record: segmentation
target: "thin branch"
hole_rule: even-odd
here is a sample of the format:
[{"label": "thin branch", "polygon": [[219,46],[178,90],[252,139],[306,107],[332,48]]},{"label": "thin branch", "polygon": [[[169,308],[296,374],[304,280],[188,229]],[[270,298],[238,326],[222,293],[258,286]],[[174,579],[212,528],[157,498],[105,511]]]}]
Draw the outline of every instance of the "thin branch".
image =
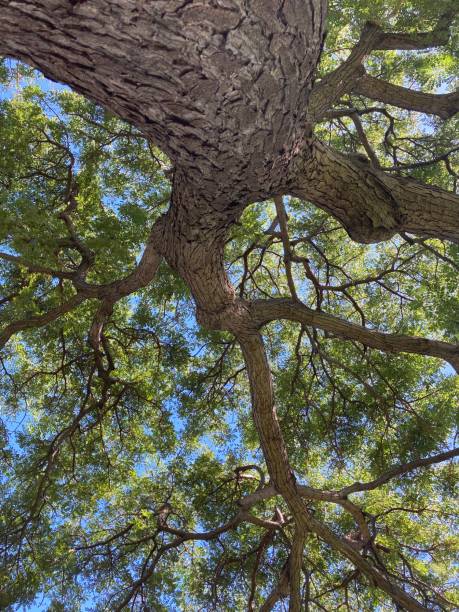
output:
[{"label": "thin branch", "polygon": [[374,167],[380,168],[380,164],[375,152],[369,141],[367,137],[358,113],[351,113],[350,116],[355,126],[357,134],[361,143],[365,150]]},{"label": "thin branch", "polygon": [[419,168],[426,167],[433,165],[441,161],[444,161],[448,159],[450,155],[458,151],[459,151],[459,147],[455,147],[444,153],[438,155],[430,159],[406,164],[404,163],[400,163],[396,165],[388,167],[383,167],[382,169],[387,172],[415,169]]},{"label": "thin branch", "polygon": [[0,334],[0,348],[4,347],[7,342],[14,334],[27,329],[42,327],[55,320],[74,309],[83,302],[86,298],[85,294],[78,293],[66,302],[50,310],[45,314],[37,316],[31,316],[27,318],[15,321],[4,328]]},{"label": "thin branch", "polygon": [[344,488],[339,491],[339,495],[348,495],[355,492],[371,490],[381,486],[394,478],[421,467],[425,467],[451,459],[455,457],[459,456],[459,448],[455,448],[455,449],[425,458],[418,459],[404,464],[398,465],[389,470],[374,480],[366,483],[357,482]]},{"label": "thin branch", "polygon": [[445,11],[440,17],[434,29],[430,31],[409,34],[405,33],[382,33],[381,37],[374,49],[381,50],[421,50],[445,45],[449,42],[451,25],[458,12],[457,6],[452,6],[449,10]]},{"label": "thin branch", "polygon": [[293,299],[298,300],[295,284],[293,279],[291,263],[292,259],[292,252],[288,232],[287,217],[282,197],[275,197],[274,199],[277,216],[279,223],[284,253],[284,262],[288,285]]}]

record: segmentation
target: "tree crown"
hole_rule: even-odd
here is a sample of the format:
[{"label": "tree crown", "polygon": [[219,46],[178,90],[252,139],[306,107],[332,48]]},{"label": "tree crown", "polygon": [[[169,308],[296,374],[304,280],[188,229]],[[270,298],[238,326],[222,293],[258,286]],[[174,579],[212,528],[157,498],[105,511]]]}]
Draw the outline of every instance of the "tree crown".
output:
[{"label": "tree crown", "polygon": [[[311,54],[315,82],[304,76],[304,142],[300,153],[276,156],[267,146],[270,172],[255,181],[256,167],[246,170],[245,138],[205,148],[196,116],[173,118],[169,99],[164,104],[171,146],[154,122],[134,121],[113,85],[113,106],[95,89],[85,97],[45,79],[39,72],[9,59],[2,64],[0,112],[1,455],[2,473],[0,607],[38,605],[48,609],[230,610],[279,609],[289,596],[290,609],[447,610],[459,605],[459,595],[451,577],[457,551],[455,503],[458,479],[456,458],[459,352],[458,286],[459,254],[457,95],[451,88],[458,65],[453,3],[330,2],[327,34],[320,58]],[[259,14],[254,1],[251,26],[301,46],[298,1],[291,0],[292,13],[271,22],[268,7]],[[212,172],[192,166],[186,127],[181,135],[175,124],[195,128],[199,152],[215,171],[215,182],[204,197]],[[5,55],[26,59],[7,28]],[[233,144],[235,163],[230,173],[216,167]],[[32,62],[55,77],[38,50]],[[295,123],[286,142],[294,150],[299,127]],[[260,146],[282,130],[273,128]],[[78,89],[68,68],[66,82]],[[234,41],[245,32],[236,23]],[[260,104],[269,90],[260,84]],[[205,119],[219,128],[210,110]],[[225,201],[231,187],[235,200]]]}]

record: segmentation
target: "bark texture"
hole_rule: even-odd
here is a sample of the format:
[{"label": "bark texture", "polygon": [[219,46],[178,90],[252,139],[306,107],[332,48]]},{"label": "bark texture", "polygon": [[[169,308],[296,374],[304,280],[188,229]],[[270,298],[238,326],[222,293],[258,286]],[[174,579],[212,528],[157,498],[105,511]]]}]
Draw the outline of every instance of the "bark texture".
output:
[{"label": "bark texture", "polygon": [[[226,228],[250,201],[288,193],[299,194],[322,206],[323,196],[312,189],[306,194],[303,184],[319,180],[327,192],[333,184],[332,205],[325,206],[343,222],[354,239],[377,241],[411,225],[422,235],[438,235],[459,241],[459,197],[448,195],[438,216],[448,213],[448,231],[440,231],[431,215],[438,204],[431,190],[418,189],[419,206],[398,211],[396,203],[379,189],[370,200],[363,194],[367,215],[358,201],[352,208],[350,223],[336,210],[348,195],[349,176],[335,159],[330,160],[332,180],[326,181],[327,159],[311,137],[311,126],[342,94],[364,85],[368,77],[362,78],[362,62],[373,49],[417,49],[444,43],[454,11],[443,16],[434,32],[414,36],[385,34],[377,24],[369,23],[348,60],[311,90],[324,34],[325,0],[254,1],[232,0],[183,2],[176,0],[134,3],[123,0],[102,0],[74,3],[58,0],[1,1],[2,17],[0,53],[20,59],[42,70],[46,76],[66,83],[139,128],[169,155],[176,167],[173,203],[188,201],[182,227],[193,222],[195,227]],[[448,117],[458,110],[457,94],[431,96],[407,90],[397,95],[403,107],[435,113]],[[384,219],[379,218],[371,236],[352,227],[368,223],[367,216],[380,216],[381,200]],[[371,91],[389,90],[385,100],[395,86],[373,81]],[[384,210],[393,207],[403,221],[399,222]],[[404,182],[393,179],[393,189],[406,190]],[[365,189],[362,175],[355,177],[359,188]],[[315,167],[324,165],[324,173],[319,177]]]},{"label": "bark texture", "polygon": [[290,192],[301,198],[311,201],[331,214],[341,222],[354,240],[364,243],[378,242],[387,239],[400,232],[412,232],[419,235],[441,238],[459,243],[459,196],[449,192],[405,178],[390,176],[362,161],[352,159],[332,150],[315,139],[303,161],[303,172],[298,175],[297,182]]},{"label": "bark texture", "polygon": [[36,0],[19,2],[2,1],[1,53],[19,58],[37,67],[53,79],[65,82],[139,128],[165,151],[180,170],[181,177],[199,191],[199,196],[220,206],[240,203],[241,195],[257,193],[261,196],[278,187],[303,139],[304,123],[313,74],[319,55],[323,34],[325,12],[323,0],[258,1],[228,0],[209,2],[168,0],[152,2],[132,2],[125,0],[102,0],[74,3],[58,0]]},{"label": "bark texture", "polygon": [[[314,76],[324,38],[325,0],[159,0],[151,3],[128,0],[94,0],[74,3],[63,0],[0,0],[2,14],[0,52],[35,66],[52,79],[62,81],[137,127],[170,157],[175,167],[170,211],[155,226],[141,262],[129,277],[103,287],[92,286],[79,277],[72,278],[77,293],[72,302],[34,321],[13,322],[0,337],[5,342],[17,330],[46,324],[88,298],[98,298],[102,303],[89,337],[97,349],[104,318],[118,299],[150,283],[162,256],[184,278],[195,299],[199,322],[211,328],[228,330],[236,335],[244,355],[251,387],[254,419],[274,491],[283,496],[291,512],[298,533],[288,566],[264,608],[290,592],[290,610],[300,610],[301,555],[306,532],[312,532],[340,553],[405,610],[426,609],[365,558],[360,552],[309,513],[304,499],[309,493],[297,485],[275,411],[271,375],[259,328],[271,319],[288,318],[385,351],[405,351],[444,358],[458,369],[458,347],[435,341],[378,333],[307,308],[295,300],[248,304],[238,299],[223,266],[223,248],[227,230],[249,202],[288,193],[311,201],[339,219],[353,239],[363,242],[383,241],[399,231],[459,241],[459,197],[440,189],[385,174],[381,170],[346,157],[326,147],[313,136],[313,123],[321,118],[345,92],[354,91],[371,98],[446,118],[458,110],[458,94],[439,96],[412,92],[364,75],[362,62],[373,49],[419,49],[442,44],[448,39],[448,26],[453,14],[442,17],[434,31],[412,35],[384,33],[380,27],[369,23],[347,61],[313,88]],[[340,502],[366,530],[366,523],[354,506],[341,497]],[[194,535],[176,533],[180,542]]]},{"label": "bark texture", "polygon": [[384,333],[354,324],[337,317],[311,309],[297,301],[285,299],[254,301],[251,306],[251,312],[256,322],[261,326],[270,321],[281,319],[287,319],[301,323],[306,326],[310,326],[322,329],[337,337],[361,342],[363,345],[387,352],[405,352],[426,355],[443,359],[449,362],[459,373],[459,346],[452,344],[413,336]]}]

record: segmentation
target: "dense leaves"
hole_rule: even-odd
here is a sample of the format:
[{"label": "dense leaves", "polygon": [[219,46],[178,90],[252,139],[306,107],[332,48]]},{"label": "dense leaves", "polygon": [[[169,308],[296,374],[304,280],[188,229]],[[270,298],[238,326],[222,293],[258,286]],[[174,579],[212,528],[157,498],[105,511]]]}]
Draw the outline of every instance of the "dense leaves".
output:
[{"label": "dense leaves", "polygon": [[[0,387],[1,534],[0,607],[52,610],[130,609],[147,610],[239,610],[260,608],[272,596],[279,610],[289,589],[281,591],[295,530],[285,502],[272,491],[245,512],[244,498],[269,486],[267,473],[251,413],[251,398],[242,354],[231,334],[201,329],[195,322],[193,302],[186,284],[163,262],[151,284],[117,299],[105,320],[99,346],[90,339],[101,301],[92,296],[77,300],[82,283],[104,286],[127,277],[137,266],[154,222],[168,209],[171,164],[134,129],[90,102],[20,65],[5,61],[2,68],[3,92],[0,104],[0,318],[2,329],[17,323],[2,351]],[[312,513],[429,609],[446,610],[459,606],[459,593],[452,574],[457,556],[457,466],[451,458],[419,468],[415,461],[453,449],[457,438],[459,387],[451,367],[440,360],[411,354],[382,352],[318,328],[274,320],[263,331],[274,380],[277,411],[298,484],[329,492],[376,479],[396,465],[414,464],[383,482],[335,500],[305,495]],[[284,197],[289,236],[282,231],[274,202],[258,202],[248,207],[228,237],[225,253],[226,270],[239,296],[247,300],[291,296],[292,285],[303,304],[373,330],[459,343],[458,287],[459,253],[456,245],[406,234],[374,246],[353,243],[335,219],[304,201]],[[316,134],[342,152],[374,157],[382,168],[454,191],[457,187],[457,117],[444,122],[404,110],[370,103],[361,96],[345,95],[338,105],[343,116],[322,119]],[[302,569],[302,596],[308,610],[390,610],[395,604],[345,559],[312,534],[307,534]],[[430,2],[385,2],[331,5],[330,29],[320,69],[325,74],[337,66],[355,43],[366,18],[378,19],[393,30],[429,30],[441,9]],[[442,92],[451,86],[458,59],[453,36],[448,45],[433,52],[377,51],[366,64],[368,72],[395,83]]]}]

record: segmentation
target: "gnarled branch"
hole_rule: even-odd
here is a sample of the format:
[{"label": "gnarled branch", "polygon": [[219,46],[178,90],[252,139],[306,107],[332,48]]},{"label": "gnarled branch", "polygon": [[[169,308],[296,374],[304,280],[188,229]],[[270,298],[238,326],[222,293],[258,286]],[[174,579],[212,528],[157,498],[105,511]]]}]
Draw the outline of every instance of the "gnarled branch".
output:
[{"label": "gnarled branch", "polygon": [[315,139],[305,150],[302,164],[299,163],[298,172],[289,189],[290,194],[311,202],[327,211],[340,221],[353,239],[364,244],[386,240],[399,232],[407,232],[422,236],[440,238],[459,243],[459,196],[434,186],[423,184],[412,179],[388,175],[370,165],[351,158],[334,151]]}]

